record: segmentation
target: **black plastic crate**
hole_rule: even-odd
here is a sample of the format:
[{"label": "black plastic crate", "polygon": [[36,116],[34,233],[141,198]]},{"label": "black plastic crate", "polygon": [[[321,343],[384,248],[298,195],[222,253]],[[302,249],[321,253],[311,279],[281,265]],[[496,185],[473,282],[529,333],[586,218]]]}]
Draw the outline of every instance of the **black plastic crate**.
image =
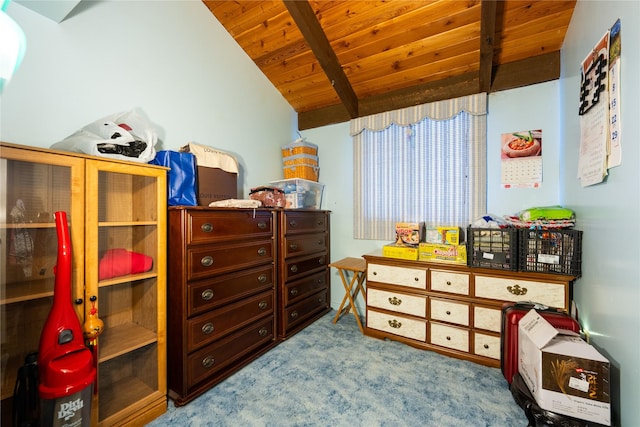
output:
[{"label": "black plastic crate", "polygon": [[521,229],[519,239],[520,251],[519,267],[521,271],[560,274],[580,277],[582,260],[582,231],[566,229],[549,230],[533,229]]},{"label": "black plastic crate", "polygon": [[518,230],[514,228],[476,228],[468,227],[467,232],[467,246],[468,266],[475,267],[488,268],[514,271],[518,270]]}]

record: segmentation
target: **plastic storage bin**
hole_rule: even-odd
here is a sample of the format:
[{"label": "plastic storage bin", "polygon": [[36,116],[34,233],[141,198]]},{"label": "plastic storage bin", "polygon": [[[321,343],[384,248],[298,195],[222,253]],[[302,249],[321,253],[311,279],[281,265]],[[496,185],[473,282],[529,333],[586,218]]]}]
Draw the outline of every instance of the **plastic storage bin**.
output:
[{"label": "plastic storage bin", "polygon": [[565,229],[544,230],[540,229],[519,229],[519,267],[521,271],[562,274],[581,277],[582,239],[582,231]]},{"label": "plastic storage bin", "polygon": [[514,228],[476,228],[468,227],[467,232],[467,240],[468,266],[475,267],[488,268],[514,271],[518,270],[519,253],[518,238],[518,229]]},{"label": "plastic storage bin", "polygon": [[274,181],[271,182],[272,185],[283,190],[285,194],[286,202],[286,208],[304,208],[319,209],[321,208],[324,186],[324,184],[304,179],[297,178]]}]

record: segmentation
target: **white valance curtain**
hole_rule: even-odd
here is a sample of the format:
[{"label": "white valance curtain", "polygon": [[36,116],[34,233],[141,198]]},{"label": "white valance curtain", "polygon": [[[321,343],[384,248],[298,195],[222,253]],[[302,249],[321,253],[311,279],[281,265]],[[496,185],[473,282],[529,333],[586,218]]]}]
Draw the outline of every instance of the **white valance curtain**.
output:
[{"label": "white valance curtain", "polygon": [[354,145],[354,238],[388,240],[394,238],[394,222],[411,221],[446,221],[448,225],[464,226],[486,212],[486,125],[487,97],[485,93],[386,112],[352,120],[350,124]]}]

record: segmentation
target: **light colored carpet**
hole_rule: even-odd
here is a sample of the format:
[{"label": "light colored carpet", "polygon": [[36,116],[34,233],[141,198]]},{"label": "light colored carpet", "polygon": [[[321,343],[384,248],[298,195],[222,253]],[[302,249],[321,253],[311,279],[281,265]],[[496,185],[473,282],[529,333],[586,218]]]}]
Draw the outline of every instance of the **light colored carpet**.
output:
[{"label": "light colored carpet", "polygon": [[522,410],[515,403],[500,370],[418,349],[396,342],[369,338],[361,334],[352,315],[344,316],[335,326],[332,322],[335,310],[325,316],[187,405],[177,408],[170,401],[167,413],[152,422],[149,426],[299,426],[439,426],[528,426]]}]

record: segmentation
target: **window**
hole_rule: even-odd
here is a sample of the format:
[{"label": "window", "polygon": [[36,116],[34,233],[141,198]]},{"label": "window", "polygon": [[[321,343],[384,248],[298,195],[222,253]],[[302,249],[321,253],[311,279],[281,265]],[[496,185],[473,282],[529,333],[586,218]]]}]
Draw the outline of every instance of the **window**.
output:
[{"label": "window", "polygon": [[351,122],[351,132],[354,143],[354,238],[359,239],[394,240],[395,222],[424,222],[432,224],[467,226],[474,218],[486,213],[486,93],[356,119]]}]

